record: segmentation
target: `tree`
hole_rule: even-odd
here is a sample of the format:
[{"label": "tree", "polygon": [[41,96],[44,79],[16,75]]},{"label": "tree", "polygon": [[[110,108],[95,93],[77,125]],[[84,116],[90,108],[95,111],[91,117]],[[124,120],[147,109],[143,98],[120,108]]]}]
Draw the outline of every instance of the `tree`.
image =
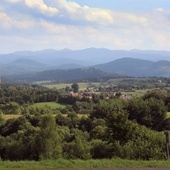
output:
[{"label": "tree", "polygon": [[139,99],[134,99],[128,102],[127,110],[129,114],[129,119],[132,120],[136,120],[138,124],[144,125],[158,131],[162,130],[164,122],[166,118],[166,113],[167,113],[165,105],[163,101],[164,100],[154,98],[150,98],[146,100],[141,99],[143,98],[137,98]]},{"label": "tree", "polygon": [[81,137],[77,136],[76,136],[74,141],[71,142],[66,144],[65,147],[65,156],[66,158],[77,159],[91,159],[90,148],[91,150],[89,143],[85,140],[81,139]]},{"label": "tree", "polygon": [[71,88],[73,89],[74,93],[77,93],[79,91],[79,87],[78,83],[73,83],[75,84],[72,84]]},{"label": "tree", "polygon": [[90,116],[92,118],[99,118],[104,119],[110,115],[113,111],[116,112],[122,111],[125,107],[126,105],[126,101],[121,99],[116,99],[107,101],[104,100],[100,100],[94,107],[93,111]]},{"label": "tree", "polygon": [[39,158],[42,159],[55,159],[61,157],[62,153],[61,139],[58,133],[57,126],[55,120],[55,118],[50,115],[44,115],[41,120],[40,123],[40,131],[37,141],[38,139],[37,146],[39,154]]},{"label": "tree", "polygon": [[130,134],[129,129],[130,121],[128,119],[128,113],[124,111],[119,111],[117,112],[113,112],[107,117],[106,122],[107,129],[106,130],[107,140],[112,143],[116,142],[114,141],[118,141],[122,144],[126,143],[129,139],[129,132]]},{"label": "tree", "polygon": [[93,159],[97,159],[110,158],[112,157],[112,151],[111,153],[112,149],[112,145],[107,142],[100,139],[94,139],[96,140],[92,140],[91,143],[91,154]]}]

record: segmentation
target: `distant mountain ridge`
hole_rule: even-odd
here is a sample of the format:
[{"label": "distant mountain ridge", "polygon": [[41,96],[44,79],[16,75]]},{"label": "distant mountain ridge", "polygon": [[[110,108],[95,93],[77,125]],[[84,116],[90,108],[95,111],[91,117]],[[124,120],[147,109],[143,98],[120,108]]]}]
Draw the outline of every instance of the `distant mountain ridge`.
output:
[{"label": "distant mountain ridge", "polygon": [[170,52],[168,51],[145,50],[111,50],[103,48],[87,48],[89,49],[75,50],[66,49],[60,50],[51,50],[53,49],[38,51],[23,51],[6,54],[0,54],[0,63],[9,63],[21,58],[27,59],[31,59],[46,64],[54,66],[59,65],[72,63],[82,65],[82,63],[84,63],[83,65],[87,66],[105,63],[111,61],[122,58],[135,58],[149,60],[154,61],[165,60],[170,61]]},{"label": "distant mountain ridge", "polygon": [[138,59],[128,58],[121,58],[123,59],[118,59],[107,63],[94,66],[94,68],[99,69],[106,72],[113,72],[130,76],[137,76],[141,77],[145,76],[148,77],[155,76],[170,77],[170,63],[169,61],[165,61],[163,60],[155,62],[147,60]]},{"label": "distant mountain ridge", "polygon": [[0,74],[5,76],[33,74],[47,70],[55,70],[59,69],[64,70],[82,68],[87,68],[94,67],[94,68],[105,72],[112,73],[121,74],[129,76],[166,76],[170,77],[170,51],[141,50],[134,49],[132,50],[111,50],[103,48],[87,48],[89,49],[77,50],[64,49],[62,50],[51,50],[53,49],[38,51],[23,51],[7,54],[0,54]]}]

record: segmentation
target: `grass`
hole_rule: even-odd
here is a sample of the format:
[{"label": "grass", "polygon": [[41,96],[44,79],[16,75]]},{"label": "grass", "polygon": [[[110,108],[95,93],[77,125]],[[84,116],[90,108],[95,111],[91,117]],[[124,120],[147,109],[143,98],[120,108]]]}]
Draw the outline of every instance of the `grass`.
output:
[{"label": "grass", "polygon": [[71,87],[72,84],[70,83],[65,84],[67,83],[62,83],[60,84],[46,84],[42,86],[52,89],[53,88],[59,89],[66,88],[66,86]]},{"label": "grass", "polygon": [[60,159],[56,160],[52,160],[36,161],[12,161],[14,162],[8,161],[0,161],[0,168],[1,170],[6,169],[15,169],[30,170],[51,169],[70,168],[74,169],[72,168],[78,169],[76,168],[81,168],[82,170],[88,168],[170,168],[170,161],[163,160],[161,161],[152,160],[150,161],[138,161],[132,160],[112,159],[92,160],[69,160]]},{"label": "grass", "polygon": [[[67,86],[71,88],[72,83],[61,83],[57,84],[50,84],[42,85],[48,88],[52,88],[51,89],[53,88],[58,89],[66,88]],[[82,90],[86,90],[87,88],[88,86],[89,88],[89,83],[80,82],[79,84],[78,82],[79,86],[79,90],[81,91]],[[95,82],[91,84],[98,86],[101,84],[98,82]]]},{"label": "grass", "polygon": [[41,103],[36,103],[30,106],[31,107],[40,107],[47,106],[53,109],[60,108],[64,108],[65,106],[66,105],[54,102],[39,102]]},{"label": "grass", "polygon": [[[58,108],[64,108],[65,106],[66,105],[54,102],[39,102],[41,103],[36,103],[32,105],[28,106],[29,107],[42,107],[47,106],[51,108],[53,110],[57,109]],[[4,114],[3,117],[5,120],[17,118],[21,117],[22,115],[8,114]],[[55,114],[54,116],[56,116]]]},{"label": "grass", "polygon": [[146,90],[136,90],[133,92],[121,92],[122,94],[127,95],[132,95],[134,97],[142,97],[143,95],[147,93],[148,89],[144,89]]},{"label": "grass", "polygon": [[21,117],[23,115],[15,115],[9,114],[11,115],[3,115],[3,118],[6,120],[10,119],[17,118]]}]

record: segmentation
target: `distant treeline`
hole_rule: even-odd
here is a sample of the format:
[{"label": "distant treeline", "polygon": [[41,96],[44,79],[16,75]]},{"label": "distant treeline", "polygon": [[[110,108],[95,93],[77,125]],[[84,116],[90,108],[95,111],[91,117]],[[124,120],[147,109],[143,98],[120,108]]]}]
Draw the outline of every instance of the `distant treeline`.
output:
[{"label": "distant treeline", "polygon": [[107,79],[117,77],[123,77],[122,75],[114,73],[110,73],[102,71],[98,69],[92,68],[76,68],[78,69],[73,69],[59,70],[61,69],[53,70],[49,70],[36,73],[32,74],[22,75],[17,75],[19,76],[14,75],[7,78],[11,79],[15,79],[25,81],[42,81],[46,80],[57,81],[68,81],[72,80],[76,81],[77,80],[81,81],[83,80],[98,81],[103,79]]}]

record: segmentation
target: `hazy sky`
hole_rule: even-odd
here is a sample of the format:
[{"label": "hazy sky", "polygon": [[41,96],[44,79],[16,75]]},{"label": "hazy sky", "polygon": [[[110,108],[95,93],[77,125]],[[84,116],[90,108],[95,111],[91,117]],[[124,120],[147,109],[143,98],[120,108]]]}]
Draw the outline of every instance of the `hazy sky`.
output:
[{"label": "hazy sky", "polygon": [[29,50],[56,49],[70,48],[71,49],[82,49],[91,47],[115,49],[147,49],[166,50],[170,51],[170,0],[75,0],[71,1],[61,0],[0,0],[0,53],[6,53],[14,51]]}]

